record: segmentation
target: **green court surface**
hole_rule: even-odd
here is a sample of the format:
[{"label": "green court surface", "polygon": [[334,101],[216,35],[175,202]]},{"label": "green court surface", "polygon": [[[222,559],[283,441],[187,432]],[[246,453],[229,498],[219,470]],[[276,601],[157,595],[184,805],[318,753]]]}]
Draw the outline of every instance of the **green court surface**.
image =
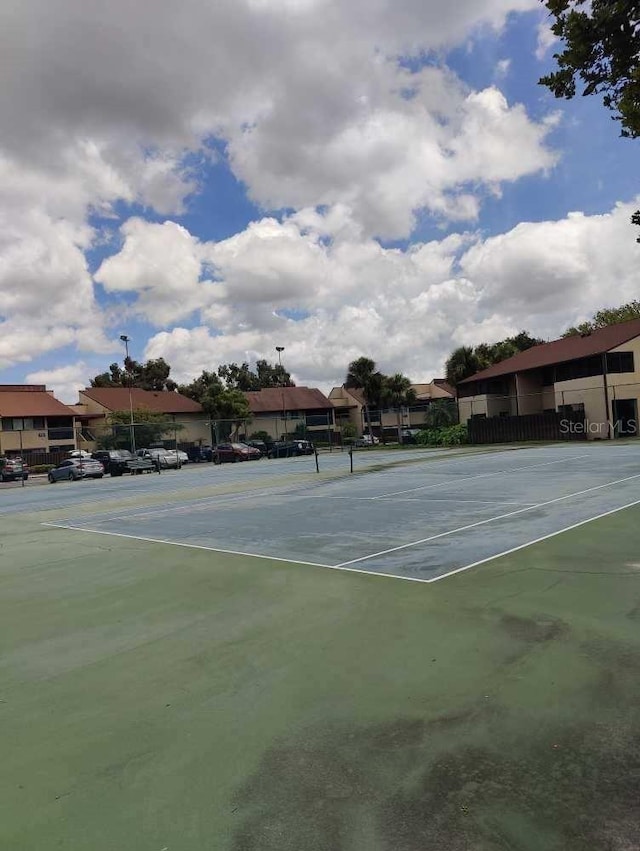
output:
[{"label": "green court surface", "polygon": [[[620,444],[429,456],[408,453],[392,463],[372,454],[361,475],[344,475],[345,456],[322,460],[319,476],[302,458],[212,469],[209,465],[169,475],[0,490],[0,716],[3,744],[0,777],[0,849],[14,851],[522,851],[636,851],[640,842],[640,503],[640,446]],[[404,487],[421,497],[391,504],[368,525],[370,500]],[[355,553],[385,562],[379,573],[329,569],[350,561]],[[409,543],[406,561],[379,556],[378,536]],[[219,543],[242,541],[244,528],[253,556],[222,552]],[[469,540],[468,517],[492,534]],[[399,581],[405,563],[412,576],[425,570],[427,582]],[[298,534],[306,559],[287,561]],[[442,512],[457,480],[459,503]],[[480,505],[503,501],[519,504],[505,511]],[[323,557],[334,550],[329,537],[338,537],[341,559]],[[444,532],[441,548],[434,552],[431,537]],[[422,519],[423,534],[406,541]],[[422,496],[436,490],[440,503]],[[401,506],[411,517],[399,523]]]}]

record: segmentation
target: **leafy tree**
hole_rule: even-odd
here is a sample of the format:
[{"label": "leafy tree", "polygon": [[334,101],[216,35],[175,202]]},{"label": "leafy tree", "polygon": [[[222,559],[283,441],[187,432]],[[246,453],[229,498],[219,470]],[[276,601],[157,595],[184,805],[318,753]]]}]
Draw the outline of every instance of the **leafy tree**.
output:
[{"label": "leafy tree", "polygon": [[114,362],[110,366],[108,371],[98,375],[90,380],[90,386],[97,388],[111,387],[118,386],[118,387],[125,386],[124,377],[124,372],[118,363]]},{"label": "leafy tree", "polygon": [[351,422],[347,422],[342,425],[340,430],[343,440],[351,440],[357,436],[357,428],[355,424]]},{"label": "leafy tree", "polygon": [[259,380],[257,375],[250,370],[249,364],[245,362],[240,365],[233,363],[222,365],[218,368],[218,376],[223,381],[227,388],[243,391],[253,391],[261,389]]},{"label": "leafy tree", "polygon": [[205,394],[216,392],[221,392],[225,387],[220,379],[215,373],[204,370],[200,376],[189,383],[178,387],[178,391],[182,394],[200,403]]},{"label": "leafy tree", "polygon": [[464,379],[492,365],[510,357],[533,346],[541,344],[543,340],[532,337],[528,332],[523,331],[518,334],[492,344],[481,343],[474,348],[462,346],[452,352],[446,363],[446,373],[447,381],[454,386]]},{"label": "leafy tree", "polygon": [[591,333],[596,330],[618,323],[640,318],[640,300],[634,300],[615,308],[605,308],[596,312],[591,320],[584,322],[577,326],[572,326],[564,332],[563,337],[567,337]]},{"label": "leafy tree", "polygon": [[455,386],[464,379],[474,374],[482,369],[481,363],[472,347],[462,346],[454,350],[449,357],[446,362],[445,370],[448,383]]},{"label": "leafy tree", "polygon": [[391,407],[396,408],[398,442],[402,443],[402,434],[401,407],[415,404],[416,400],[416,392],[412,387],[409,378],[399,373],[384,378],[383,394],[385,402]]},{"label": "leafy tree", "polygon": [[431,401],[425,414],[424,424],[427,429],[437,429],[457,424],[458,417],[457,408],[455,400],[442,398],[444,399],[435,399]]},{"label": "leafy tree", "polygon": [[124,371],[117,363],[110,364],[109,371],[96,376],[90,381],[91,387],[116,387],[129,386],[146,390],[157,391],[174,391],[178,385],[169,378],[171,367],[163,358],[151,359],[144,363],[140,363],[130,358],[126,358],[124,362],[125,367]]},{"label": "leafy tree", "polygon": [[344,383],[347,388],[359,389],[362,393],[365,401],[364,410],[368,433],[372,435],[371,420],[371,409],[379,409],[387,406],[396,408],[398,419],[398,439],[401,440],[401,432],[400,407],[412,404],[416,402],[416,395],[408,378],[399,373],[389,377],[377,370],[375,363],[371,358],[361,357],[349,364],[347,375]]},{"label": "leafy tree", "polygon": [[614,119],[621,123],[621,135],[635,138],[640,134],[640,2],[636,0],[567,0],[545,0],[545,5],[556,20],[551,29],[555,35],[565,41],[564,51],[554,55],[559,69],[541,78],[540,83],[546,86],[559,98],[571,99],[576,95],[578,77],[584,85],[582,96],[602,93],[604,106],[614,112]]},{"label": "leafy tree", "polygon": [[[553,33],[564,41],[564,50],[553,55],[557,62],[557,70],[541,78],[539,82],[550,89],[557,98],[571,99],[576,95],[578,79],[583,84],[582,95],[602,94],[604,107],[612,111],[614,120],[620,122],[622,136],[632,138],[640,137],[640,0],[547,0],[543,1],[555,20],[552,26]],[[640,225],[640,211],[636,211],[631,220],[633,224]]]},{"label": "leafy tree", "polygon": [[289,373],[280,365],[274,365],[264,360],[257,360],[255,372],[250,369],[249,364],[245,362],[240,365],[233,363],[221,365],[218,369],[218,375],[229,389],[235,389],[243,391],[256,391],[266,388],[276,387],[295,386]]},{"label": "leafy tree", "polygon": [[220,435],[225,438],[238,430],[241,424],[252,419],[249,404],[243,392],[238,389],[225,387],[219,376],[214,373],[205,370],[200,376],[187,385],[179,386],[179,392],[200,403],[210,420],[217,422],[222,421],[220,427],[227,433]]},{"label": "leafy tree", "polygon": [[375,396],[379,397],[382,384],[381,379],[381,374],[376,372],[375,363],[372,359],[365,357],[360,357],[349,364],[348,371],[345,380],[345,387],[352,389],[361,389],[365,401],[364,409],[368,432],[371,436],[373,434],[371,426],[370,411],[370,407],[375,401]]},{"label": "leafy tree", "polygon": [[259,389],[274,387],[291,387],[295,385],[290,375],[283,366],[268,363],[265,359],[256,361],[256,372],[259,383]]},{"label": "leafy tree", "polygon": [[[167,419],[166,415],[144,408],[136,408],[133,412],[135,443],[138,448],[148,447],[161,441],[164,435],[177,433],[183,429],[183,425]],[[124,448],[131,449],[131,411],[113,411],[108,415],[107,421],[111,427],[111,433],[105,433],[97,441],[101,448]]]}]

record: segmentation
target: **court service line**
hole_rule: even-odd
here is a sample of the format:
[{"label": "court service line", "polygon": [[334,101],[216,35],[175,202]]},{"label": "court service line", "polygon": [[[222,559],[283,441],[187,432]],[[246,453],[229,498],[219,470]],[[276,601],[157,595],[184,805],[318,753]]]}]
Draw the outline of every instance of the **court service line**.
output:
[{"label": "court service line", "polygon": [[514,553],[554,537],[565,533],[587,524],[635,506],[640,505],[640,499],[639,499],[568,526],[509,549],[482,559],[462,567],[454,569],[436,577],[426,580],[429,584],[479,566],[486,563]]},{"label": "court service line", "polygon": [[578,496],[628,481],[640,478],[640,474],[634,475],[559,497],[500,515],[478,521],[406,544],[401,545],[341,563],[335,567],[341,567],[369,560],[385,555],[413,547],[454,534],[527,512]]},{"label": "court service line", "polygon": [[110,536],[151,543],[157,543],[186,548],[254,558],[265,559],[317,567],[329,568],[333,565],[298,560],[294,558],[287,558],[241,551],[199,545],[163,539],[102,530],[89,529],[81,527],[54,522],[43,522],[43,526],[59,528],[79,532]]},{"label": "court service line", "polygon": [[420,498],[402,497],[398,498],[376,497],[357,497],[326,495],[317,495],[309,494],[307,495],[302,495],[302,498],[311,499],[331,499],[351,501],[378,501],[385,499],[393,503],[400,502],[416,502],[424,504],[431,502],[473,503],[495,505],[509,505],[532,506],[536,503],[520,502],[505,500],[482,500],[451,498],[429,497],[425,499]]},{"label": "court service line", "polygon": [[391,496],[401,495],[407,493],[422,490],[431,489],[464,482],[476,479],[511,473],[524,470],[538,468],[583,458],[590,457],[590,453],[573,456],[568,456],[558,460],[508,469],[479,474],[459,479],[454,479],[444,482],[412,488],[404,490],[382,494],[371,498],[376,500]]}]

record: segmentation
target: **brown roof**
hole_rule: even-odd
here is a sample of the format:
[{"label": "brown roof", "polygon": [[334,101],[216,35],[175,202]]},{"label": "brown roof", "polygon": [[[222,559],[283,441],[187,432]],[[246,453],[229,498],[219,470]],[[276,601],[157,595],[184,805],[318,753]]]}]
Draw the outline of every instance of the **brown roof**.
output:
[{"label": "brown roof", "polygon": [[24,385],[0,385],[0,417],[22,417],[47,416],[74,417],[74,411],[53,397],[50,393],[46,391],[43,385],[32,386]]},{"label": "brown roof", "polygon": [[300,387],[284,387],[280,388],[268,388],[257,391],[251,391],[245,392],[252,413],[279,412],[283,410],[317,410],[332,409],[332,402],[319,390],[314,388]]},{"label": "brown roof", "polygon": [[455,388],[445,379],[441,379],[433,378],[433,384],[439,387],[448,393],[452,396],[455,396]]},{"label": "brown roof", "polygon": [[571,336],[533,347],[493,365],[463,380],[459,384],[496,377],[557,364],[606,352],[640,335],[640,319],[633,320],[599,329],[586,336]]},{"label": "brown roof", "polygon": [[[202,413],[202,406],[193,400],[176,392],[164,391],[149,391],[138,388],[131,388],[132,400],[134,408],[145,408],[152,411],[169,414]],[[112,388],[85,388],[80,393],[101,405],[109,411],[129,410],[129,388],[120,387]]]}]

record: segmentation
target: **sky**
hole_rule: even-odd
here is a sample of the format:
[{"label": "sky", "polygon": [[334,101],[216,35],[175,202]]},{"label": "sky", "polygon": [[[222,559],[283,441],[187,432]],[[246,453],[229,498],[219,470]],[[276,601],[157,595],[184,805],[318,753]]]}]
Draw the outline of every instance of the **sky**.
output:
[{"label": "sky", "polygon": [[77,402],[77,390],[124,355],[120,335],[128,334],[133,358],[166,358],[176,381],[184,382],[222,363],[277,359],[276,345],[297,384],[327,389],[343,382],[348,362],[364,354],[386,373],[401,371],[416,382],[442,376],[446,357],[458,345],[495,341],[523,330],[549,340],[604,306],[616,306],[638,296],[638,251],[630,215],[638,207],[636,150],[596,97],[559,101],[536,81],[553,67],[555,44],[540,0],[155,0],[56,0],[19,0],[0,8],[0,383],[45,383],[65,402]]}]

